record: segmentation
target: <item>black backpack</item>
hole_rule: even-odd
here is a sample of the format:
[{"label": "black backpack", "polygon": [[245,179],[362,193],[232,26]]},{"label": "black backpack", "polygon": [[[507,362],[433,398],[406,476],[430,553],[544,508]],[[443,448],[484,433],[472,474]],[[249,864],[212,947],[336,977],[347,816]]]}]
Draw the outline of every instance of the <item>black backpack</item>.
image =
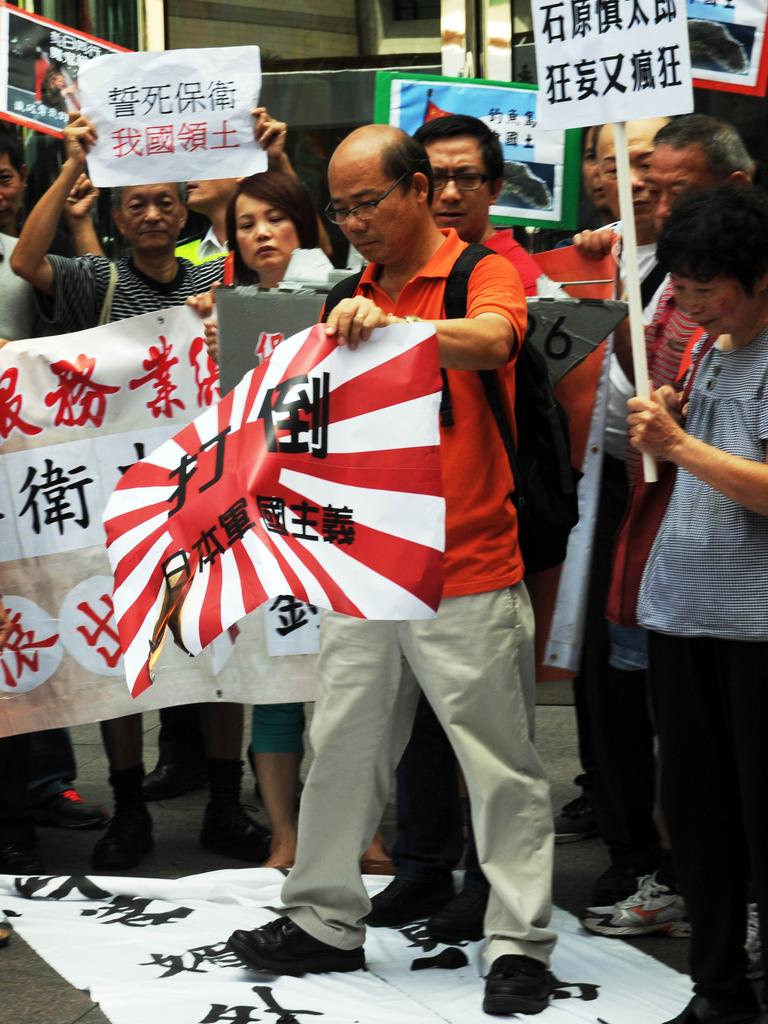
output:
[{"label": "black backpack", "polygon": [[[518,538],[527,573],[536,572],[559,565],[564,561],[569,533],[578,521],[577,483],[582,474],[571,465],[568,416],[555,397],[545,357],[530,344],[522,344],[516,362],[515,415],[518,442],[515,446],[505,408],[498,374],[492,370],[478,371],[508,457],[515,483],[512,497],[518,513]],[[460,254],[446,282],[444,301],[446,319],[465,318],[469,277],[477,263],[492,252],[481,244],[471,244]],[[328,294],[323,319],[339,301],[354,295],[363,271],[339,282]],[[448,377],[443,369],[443,392],[440,409],[441,424],[446,428],[453,425]]]}]

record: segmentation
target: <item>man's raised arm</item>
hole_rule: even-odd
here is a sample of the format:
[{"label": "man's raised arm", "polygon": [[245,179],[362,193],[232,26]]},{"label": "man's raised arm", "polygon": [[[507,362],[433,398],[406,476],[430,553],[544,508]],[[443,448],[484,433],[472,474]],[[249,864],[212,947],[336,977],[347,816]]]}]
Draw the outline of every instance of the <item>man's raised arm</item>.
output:
[{"label": "man's raised arm", "polygon": [[52,268],[47,258],[61,216],[71,190],[85,169],[86,155],[97,137],[93,124],[81,114],[64,129],[64,137],[66,157],[58,176],[47,191],[35,205],[27,218],[11,257],[11,266],[15,273],[26,280],[45,295],[52,296],[54,287],[54,277]]}]

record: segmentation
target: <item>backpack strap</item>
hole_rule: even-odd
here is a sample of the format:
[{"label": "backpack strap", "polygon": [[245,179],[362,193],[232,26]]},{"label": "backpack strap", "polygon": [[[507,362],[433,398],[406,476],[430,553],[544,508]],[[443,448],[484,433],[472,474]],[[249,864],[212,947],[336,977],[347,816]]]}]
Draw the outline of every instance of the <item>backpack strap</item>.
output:
[{"label": "backpack strap", "polygon": [[485,393],[487,401],[492,413],[505,448],[515,484],[513,499],[517,507],[520,499],[518,483],[520,479],[520,470],[516,447],[512,434],[508,416],[505,411],[501,393],[498,375],[494,370],[479,370],[479,374]]},{"label": "backpack strap", "polygon": [[321,318],[321,322],[326,322],[329,314],[334,307],[344,299],[353,297],[356,291],[363,274],[363,268],[357,273],[352,275],[338,282],[330,291],[327,297],[323,310]]},{"label": "backpack strap", "polygon": [[642,308],[645,309],[664,280],[667,273],[666,269],[656,262],[647,275],[642,281],[640,286]]},{"label": "backpack strap", "polygon": [[118,282],[118,270],[115,263],[110,262],[109,267],[109,278],[106,292],[100,312],[97,326],[105,325],[110,322],[112,308],[114,296]]},{"label": "backpack strap", "polygon": [[[460,319],[466,316],[468,285],[469,279],[476,265],[485,257],[492,254],[492,250],[478,243],[472,243],[464,249],[455,262],[447,279],[444,294],[445,319]],[[443,427],[450,427],[456,425],[453,414],[449,380],[446,370],[441,368],[443,388],[440,406],[440,422]]]}]

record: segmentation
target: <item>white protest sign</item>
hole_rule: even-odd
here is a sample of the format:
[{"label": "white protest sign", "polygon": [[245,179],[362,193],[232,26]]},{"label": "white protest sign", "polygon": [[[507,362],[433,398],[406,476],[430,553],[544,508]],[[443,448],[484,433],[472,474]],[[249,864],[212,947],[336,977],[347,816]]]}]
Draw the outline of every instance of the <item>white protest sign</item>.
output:
[{"label": "white protest sign", "polygon": [[547,129],[582,127],[693,111],[693,104],[686,7],[678,0],[572,0],[533,0],[532,7],[539,88],[538,121]]},{"label": "white protest sign", "polygon": [[235,47],[118,54],[96,58],[83,68],[79,78],[83,112],[93,121],[100,138],[88,156],[88,172],[96,186],[105,187],[187,180],[193,178],[220,178],[245,176],[267,170],[267,156],[254,139],[251,111],[258,102],[261,81],[260,54],[258,46]]}]

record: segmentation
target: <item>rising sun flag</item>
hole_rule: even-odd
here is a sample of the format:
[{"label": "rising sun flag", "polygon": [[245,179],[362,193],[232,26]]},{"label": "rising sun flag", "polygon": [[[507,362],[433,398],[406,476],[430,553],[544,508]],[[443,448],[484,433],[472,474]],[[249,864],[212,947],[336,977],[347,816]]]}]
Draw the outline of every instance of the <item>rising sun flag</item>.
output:
[{"label": "rising sun flag", "polygon": [[109,557],[115,577],[114,605],[129,688],[135,698],[152,684],[152,668],[168,630],[179,645],[194,656],[244,616],[272,598],[286,595],[352,616],[386,620],[427,618],[435,614],[442,592],[445,512],[439,456],[438,416],[441,388],[437,341],[430,323],[384,328],[354,351],[335,345],[320,324],[281,343],[266,363],[247,374],[233,391],[124,474],[104,512]]}]

